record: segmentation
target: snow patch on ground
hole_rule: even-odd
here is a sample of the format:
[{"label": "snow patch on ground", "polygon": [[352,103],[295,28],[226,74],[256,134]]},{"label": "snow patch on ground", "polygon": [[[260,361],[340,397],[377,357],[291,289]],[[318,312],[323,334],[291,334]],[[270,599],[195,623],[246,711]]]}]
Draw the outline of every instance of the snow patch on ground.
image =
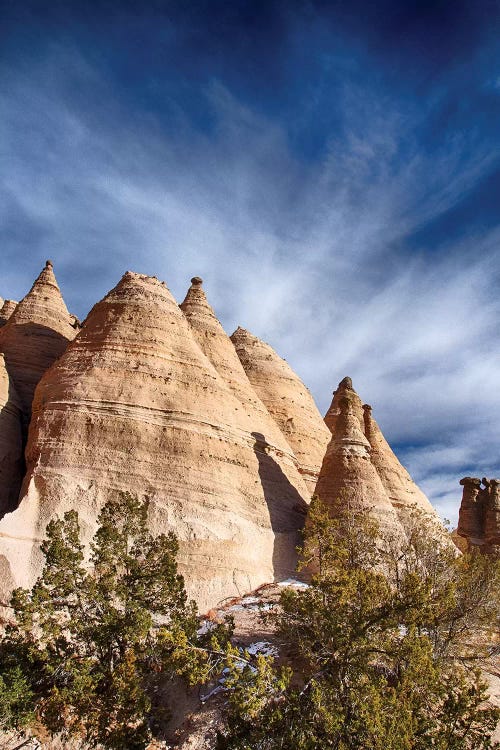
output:
[{"label": "snow patch on ground", "polygon": [[290,578],[283,581],[278,582],[277,586],[285,587],[289,587],[305,589],[309,588],[309,584],[292,578]]}]

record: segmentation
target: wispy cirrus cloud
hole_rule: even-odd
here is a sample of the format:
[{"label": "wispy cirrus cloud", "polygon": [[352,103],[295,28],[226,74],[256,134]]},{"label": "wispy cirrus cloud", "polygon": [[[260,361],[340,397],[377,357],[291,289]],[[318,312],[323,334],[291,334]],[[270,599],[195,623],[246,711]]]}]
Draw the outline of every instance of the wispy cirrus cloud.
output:
[{"label": "wispy cirrus cloud", "polygon": [[47,256],[52,258],[68,305],[81,316],[114,285],[127,268],[164,278],[180,302],[193,274],[205,277],[208,296],[229,333],[240,323],[271,343],[306,381],[324,412],[336,383],[348,373],[407,466],[445,516],[456,519],[460,493],[457,481],[465,473],[499,473],[498,454],[499,435],[498,343],[500,226],[466,228],[451,242],[437,232],[419,241],[419,232],[464,203],[482,181],[499,168],[500,148],[476,131],[448,132],[440,141],[424,144],[423,134],[440,105],[440,86],[424,105],[351,80],[335,89],[339,123],[313,158],[307,159],[294,147],[290,132],[307,126],[298,112],[296,124],[263,113],[238,98],[221,81],[211,80],[198,91],[205,114],[204,126],[194,123],[179,99],[165,99],[162,117],[145,109],[127,110],[114,95],[112,76],[71,46],[57,45],[36,65],[2,68],[0,154],[2,161],[0,222],[5,231],[1,296],[22,297]]}]

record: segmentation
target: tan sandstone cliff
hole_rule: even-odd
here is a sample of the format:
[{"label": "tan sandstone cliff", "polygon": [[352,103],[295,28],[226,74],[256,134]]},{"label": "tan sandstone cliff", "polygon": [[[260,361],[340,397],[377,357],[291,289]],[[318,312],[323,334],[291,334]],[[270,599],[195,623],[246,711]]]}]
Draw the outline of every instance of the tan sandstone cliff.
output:
[{"label": "tan sandstone cliff", "polygon": [[54,275],[52,262],[48,260],[45,267],[41,272],[28,293],[18,304],[5,325],[0,330],[0,351],[4,353],[7,370],[13,381],[20,400],[25,422],[29,421],[34,390],[42,375],[64,351],[76,332],[71,323],[70,317]]},{"label": "tan sandstone cliff", "polygon": [[354,389],[350,378],[346,377],[339,384],[337,389],[334,393],[332,402],[325,416],[325,422],[334,434],[336,424],[340,411],[340,403],[343,399],[347,400],[360,428],[367,439],[370,447],[370,460],[376,470],[385,491],[396,511],[403,521],[411,512],[424,513],[428,520],[434,521],[439,529],[438,536],[442,530],[442,525],[435,510],[425,495],[415,483],[408,472],[395,455],[372,415],[372,407],[363,403]]},{"label": "tan sandstone cliff", "polygon": [[94,531],[98,511],[110,494],[124,489],[150,498],[150,525],[154,533],[173,529],[181,541],[180,564],[189,592],[203,609],[224,597],[253,588],[267,579],[289,575],[294,565],[298,531],[303,523],[308,493],[283,440],[278,444],[255,431],[256,415],[240,402],[200,348],[187,321],[166,286],[156,279],[129,272],[90,313],[81,332],[42,379],[36,390],[26,458],[28,463],[20,507],[0,521],[0,544],[4,557],[4,587],[30,583],[40,568],[38,545],[49,519],[71,508],[78,508],[86,541]]},{"label": "tan sandstone cliff", "polygon": [[312,496],[324,455],[330,439],[330,435],[308,389],[287,363],[268,345],[240,326],[231,336],[236,351],[251,384],[262,401],[281,429],[297,458],[302,473]]},{"label": "tan sandstone cliff", "polygon": [[316,488],[316,494],[323,503],[328,506],[333,516],[343,512],[347,507],[352,510],[366,512],[376,519],[382,530],[389,530],[397,535],[403,533],[397,514],[387,494],[375,467],[370,460],[371,446],[361,427],[354,397],[342,396],[337,400],[333,434],[325,455]]},{"label": "tan sandstone cliff", "polygon": [[0,328],[4,326],[7,322],[15,310],[17,305],[17,302],[13,300],[4,300],[0,310]]},{"label": "tan sandstone cliff", "polygon": [[466,549],[477,549],[486,553],[500,553],[500,479],[465,477],[459,482],[463,487],[463,494],[459,514],[457,534],[463,540]]},{"label": "tan sandstone cliff", "polygon": [[251,420],[254,432],[264,435],[267,442],[272,443],[275,447],[294,458],[294,453],[278,426],[254,390],[239,359],[233,344],[208,302],[199,277],[194,277],[184,300],[180,306],[191,327],[194,336],[198,344],[224,381],[241,404],[247,417]]}]

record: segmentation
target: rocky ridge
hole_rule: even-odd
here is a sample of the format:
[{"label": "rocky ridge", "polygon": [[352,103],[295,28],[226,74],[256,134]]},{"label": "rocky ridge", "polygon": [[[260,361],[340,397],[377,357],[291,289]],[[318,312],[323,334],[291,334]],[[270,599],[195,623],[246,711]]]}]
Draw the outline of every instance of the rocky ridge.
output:
[{"label": "rocky ridge", "polygon": [[180,541],[180,564],[189,592],[203,610],[219,600],[291,574],[310,497],[316,491],[332,508],[347,495],[355,506],[371,510],[384,526],[399,530],[402,511],[417,505],[430,514],[435,512],[393,453],[347,377],[340,384],[324,422],[306,386],[271,347],[240,327],[228,338],[207,299],[199,277],[194,277],[185,299],[179,307],[164,283],[155,278],[129,272],[91,311],[81,330],[78,320],[67,311],[49,261],[0,334],[0,349],[6,353],[0,398],[3,402],[0,442],[0,465],[5,467],[0,509],[11,510],[16,501],[24,461],[19,456],[19,426],[22,418],[29,431],[25,457],[27,463],[17,509],[0,520],[0,585],[5,595],[14,585],[30,585],[40,568],[39,545],[49,518],[77,507],[86,541],[93,535],[100,507],[112,494],[126,490],[150,499],[150,527],[155,532],[174,530]]},{"label": "rocky ridge", "polygon": [[252,386],[280,428],[295,453],[299,467],[313,495],[324,455],[330,439],[330,435],[308,389],[287,363],[267,344],[240,326],[230,337],[238,356]]},{"label": "rocky ridge", "polygon": [[155,533],[174,530],[180,541],[179,561],[190,594],[204,608],[226,596],[251,589],[263,581],[287,574],[294,568],[296,546],[307,507],[308,493],[289,453],[270,443],[254,429],[262,425],[240,402],[199,347],[187,321],[166,286],[156,279],[128,272],[116,287],[91,311],[81,332],[43,377],[36,391],[26,454],[27,468],[19,508],[0,522],[3,554],[10,565],[10,576],[16,584],[30,584],[40,567],[39,542],[50,518],[77,506],[85,541],[94,533],[99,509],[112,493],[129,491],[150,499],[150,526]]}]

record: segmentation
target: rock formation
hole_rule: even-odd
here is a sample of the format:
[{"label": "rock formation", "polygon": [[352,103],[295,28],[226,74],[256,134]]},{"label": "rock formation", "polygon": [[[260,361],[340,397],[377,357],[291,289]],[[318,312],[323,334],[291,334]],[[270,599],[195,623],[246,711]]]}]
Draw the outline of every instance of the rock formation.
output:
[{"label": "rock formation", "polygon": [[0,328],[4,326],[12,315],[16,308],[17,304],[14,300],[4,300],[0,312]]},{"label": "rock formation", "polygon": [[194,277],[191,281],[191,286],[180,306],[191,327],[194,336],[199,346],[242,406],[252,425],[252,432],[264,434],[267,442],[294,460],[294,453],[284,436],[253,388],[242,366],[232,342],[220,323],[208,302],[199,277]]},{"label": "rock formation", "polygon": [[18,397],[5,366],[4,356],[0,352],[0,517],[14,508],[17,502],[23,474],[23,453],[21,428],[22,426],[20,405]]},{"label": "rock formation", "polygon": [[435,510],[424,494],[413,481],[405,467],[401,464],[389,445],[372,415],[372,407],[363,403],[353,387],[351,378],[345,377],[340,383],[333,395],[332,403],[325,417],[325,422],[335,435],[336,423],[340,413],[340,404],[343,400],[347,400],[361,430],[370,443],[370,459],[380,478],[386,494],[399,515],[403,517],[414,511],[423,512],[427,518],[436,522],[442,533],[442,525]]},{"label": "rock formation", "polygon": [[300,470],[309,487],[312,496],[326,449],[330,439],[330,435],[308,389],[285,361],[267,344],[263,342],[240,326],[231,337],[238,356],[252,386],[277,423],[294,452],[299,464]]},{"label": "rock formation", "polygon": [[127,272],[117,286],[90,313],[79,335],[42,378],[35,394],[26,458],[27,470],[19,508],[0,521],[0,540],[4,556],[4,586],[30,583],[40,567],[38,544],[49,518],[77,507],[86,541],[94,531],[99,508],[115,492],[126,490],[150,498],[150,527],[155,532],[174,530],[180,541],[180,567],[186,578],[187,588],[201,608],[273,578],[289,575],[294,565],[298,531],[303,523],[308,493],[294,465],[293,457],[268,441],[267,436],[255,432],[256,412],[233,395],[241,386],[234,385],[232,391],[197,344],[189,324],[165,285],[153,278]]},{"label": "rock formation", "polygon": [[463,492],[459,515],[457,534],[466,541],[468,549],[479,549],[485,553],[500,552],[500,480],[474,477],[465,477],[459,481],[463,488]]},{"label": "rock formation", "polygon": [[352,510],[366,512],[372,515],[379,523],[382,529],[389,529],[399,535],[403,533],[395,510],[370,459],[371,448],[368,440],[362,431],[353,398],[344,396],[337,399],[337,409],[333,433],[323,461],[315,493],[323,503],[327,505],[334,516],[342,512],[348,504]]},{"label": "rock formation", "polygon": [[65,350],[69,341],[76,335],[76,330],[72,327],[69,314],[54,275],[51,261],[47,261],[46,265],[34,283],[28,294],[21,300],[0,332],[0,351],[4,353],[6,366],[16,388],[26,424],[29,420],[34,391],[42,375]]}]

